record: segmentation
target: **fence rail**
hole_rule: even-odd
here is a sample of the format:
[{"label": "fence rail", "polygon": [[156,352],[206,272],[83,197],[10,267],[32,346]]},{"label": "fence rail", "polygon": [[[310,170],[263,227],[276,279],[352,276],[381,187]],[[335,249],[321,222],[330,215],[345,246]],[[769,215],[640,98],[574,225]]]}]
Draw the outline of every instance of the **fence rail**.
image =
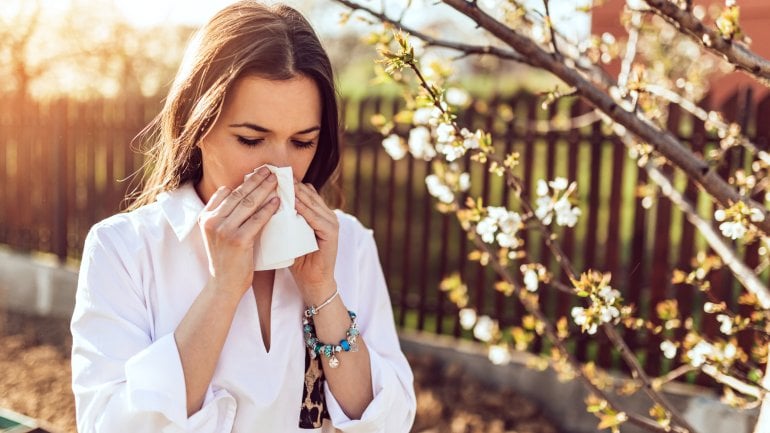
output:
[{"label": "fence rail", "polygon": [[[637,185],[648,181],[617,138],[605,134],[599,123],[573,130],[540,132],[535,123],[565,124],[563,120],[589,111],[583,104],[566,102],[543,113],[532,95],[520,95],[473,104],[459,119],[463,126],[493,131],[497,148],[521,153],[521,164],[516,170],[524,183],[524,194],[533,197],[537,179],[561,176],[578,181],[582,216],[575,229],[559,230],[563,247],[578,270],[597,269],[612,272],[612,284],[622,292],[625,299],[637,306],[638,314],[656,321],[655,304],[664,298],[675,297],[684,312],[693,314],[696,328],[710,335],[718,334],[718,323],[702,313],[703,293],[670,284],[674,267],[687,268],[696,252],[707,250],[706,243],[665,197],[648,202],[637,194]],[[143,159],[129,143],[160,108],[160,101],[145,99],[100,100],[84,102],[61,100],[45,103],[0,98],[0,243],[21,251],[51,252],[63,260],[78,260],[87,231],[93,223],[120,210],[130,182],[120,181],[140,169]],[[455,308],[437,288],[441,277],[458,270],[469,286],[471,304],[481,312],[498,318],[503,325],[520,324],[524,311],[519,302],[494,290],[495,274],[467,258],[473,247],[452,216],[438,213],[423,184],[431,165],[411,158],[395,161],[382,151],[381,138],[368,123],[374,113],[395,114],[402,106],[398,101],[371,99],[342,103],[346,124],[341,182],[349,211],[374,230],[399,325],[441,334],[462,335]],[[719,108],[730,121],[737,121],[759,147],[767,151],[770,131],[770,98],[755,102],[749,92],[738,92]],[[481,196],[485,203],[519,209],[512,193],[504,188],[501,180],[467,159],[460,162],[473,178],[471,194]],[[667,126],[695,151],[702,154],[718,146],[718,139],[706,131],[702,122],[674,108]],[[669,363],[659,355],[659,336],[632,334],[628,339],[652,375],[669,370]],[[618,357],[605,339],[580,338],[573,350],[582,359],[594,359],[602,366],[619,367]],[[667,170],[676,185],[707,219],[713,215],[712,204],[680,173]],[[741,311],[736,299],[741,289],[727,270],[719,270],[710,277],[715,293],[729,300],[728,305]],[[563,276],[538,233],[528,232],[525,238],[527,253],[557,275]],[[541,304],[550,317],[566,316],[576,301],[565,294],[542,291]],[[719,170],[745,166],[748,156],[739,148],[728,152]],[[739,246],[738,250],[751,266],[759,264],[758,246]],[[752,345],[752,335],[744,334],[739,341],[746,349]]]}]

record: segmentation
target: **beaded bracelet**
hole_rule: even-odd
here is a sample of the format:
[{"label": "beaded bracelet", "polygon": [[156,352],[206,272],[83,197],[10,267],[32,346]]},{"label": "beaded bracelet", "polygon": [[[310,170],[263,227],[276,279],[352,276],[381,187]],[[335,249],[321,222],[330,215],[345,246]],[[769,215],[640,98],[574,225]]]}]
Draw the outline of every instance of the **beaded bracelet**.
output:
[{"label": "beaded bracelet", "polygon": [[311,305],[304,313],[306,318],[311,318],[319,312],[323,308],[327,305],[332,302],[333,299],[339,295],[339,290],[335,288],[335,292],[328,299],[318,306]]},{"label": "beaded bracelet", "polygon": [[303,317],[303,327],[306,347],[308,348],[311,359],[315,359],[317,356],[322,355],[329,358],[329,366],[336,369],[339,365],[339,361],[336,354],[342,352],[358,352],[357,338],[359,334],[359,330],[357,329],[356,314],[351,311],[347,311],[351,320],[351,326],[346,332],[346,339],[340,340],[339,344],[333,345],[320,342],[316,336],[314,325],[311,318],[307,316]]}]

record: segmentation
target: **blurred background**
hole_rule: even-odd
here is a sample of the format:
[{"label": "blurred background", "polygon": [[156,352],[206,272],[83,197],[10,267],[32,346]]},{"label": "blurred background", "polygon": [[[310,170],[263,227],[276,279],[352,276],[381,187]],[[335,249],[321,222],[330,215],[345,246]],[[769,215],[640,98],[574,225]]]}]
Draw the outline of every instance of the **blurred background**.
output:
[{"label": "blurred background", "polygon": [[[51,431],[74,432],[68,364],[70,339],[67,326],[77,269],[86,233],[94,223],[125,208],[125,195],[138,186],[145,144],[136,135],[157,114],[192,33],[215,12],[232,1],[130,0],[0,0],[0,406],[46,421]],[[578,182],[583,215],[575,229],[563,232],[564,247],[578,269],[596,268],[612,272],[614,286],[650,318],[657,302],[669,296],[692,308],[699,326],[706,334],[718,332],[719,323],[701,318],[703,296],[671,284],[671,269],[691,267],[691,259],[705,244],[668,200],[656,198],[645,177],[617,140],[595,123],[569,130],[568,119],[587,113],[589,108],[572,98],[541,110],[542,94],[553,90],[560,81],[542,71],[488,57],[466,57],[452,62],[456,87],[463,92],[461,125],[493,131],[497,147],[523,154],[518,173],[533,194],[537,179],[563,176]],[[373,82],[376,51],[361,40],[376,27],[355,18],[340,23],[343,7],[331,1],[300,0],[287,2],[304,13],[317,30],[335,66],[345,125],[343,162],[339,183],[345,195],[345,209],[374,230],[399,326],[404,335],[445,336],[451,347],[473,336],[461,328],[456,307],[438,287],[442,277],[457,270],[468,284],[470,303],[482,314],[493,315],[504,326],[522,324],[522,305],[494,289],[495,273],[484,267],[452,215],[439,214],[424,185],[430,164],[410,157],[395,162],[381,149],[382,136],[372,124],[374,115],[395,116],[404,106],[397,86]],[[428,430],[437,418],[447,421],[437,431],[498,431],[547,432],[560,431],[534,403],[538,398],[497,394],[482,400],[484,381],[455,367],[439,368],[413,337],[405,346],[415,367],[420,405],[415,431]],[[770,125],[756,120],[770,118],[770,103],[763,89],[729,75],[704,99],[707,105],[723,109],[728,119],[740,123],[756,143],[767,144]],[[556,27],[578,41],[592,32],[625,35],[618,17],[624,1],[610,0],[593,15],[574,13],[576,1],[552,1]],[[477,43],[492,42],[447,8],[428,1],[414,1],[404,23],[436,36]],[[472,193],[495,205],[513,206],[513,195],[479,165],[462,162],[473,178]],[[696,149],[705,152],[719,144],[695,118],[674,109],[669,126]],[[622,368],[618,356],[604,339],[581,337],[571,346],[578,358],[610,368]],[[629,340],[650,374],[665,374],[673,366],[659,355],[659,337],[639,335]],[[757,1],[755,10],[748,1],[746,31],[757,40],[770,30],[768,8]],[[542,296],[543,309],[554,318],[567,314],[575,300],[552,292]],[[542,238],[533,232],[525,238],[529,254],[557,273],[558,265],[547,256]],[[712,284],[736,304],[740,288],[727,271],[714,273]],[[704,216],[714,214],[710,204],[678,174],[674,183],[695,200]],[[368,1],[363,3],[398,16],[406,1]],[[456,53],[436,49],[426,58],[455,57]],[[549,345],[535,338],[534,351],[548,353]],[[490,365],[483,357],[473,364],[484,370]],[[585,412],[578,398],[573,409]],[[741,253],[755,257],[756,250],[747,249]],[[588,431],[596,426],[589,416]],[[406,138],[409,130],[396,130]]]}]

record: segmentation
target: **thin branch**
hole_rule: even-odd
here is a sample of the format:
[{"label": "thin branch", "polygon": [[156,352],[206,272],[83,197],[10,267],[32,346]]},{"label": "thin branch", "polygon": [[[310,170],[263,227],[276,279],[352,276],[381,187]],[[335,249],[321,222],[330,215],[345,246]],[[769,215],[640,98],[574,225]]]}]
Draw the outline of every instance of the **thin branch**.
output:
[{"label": "thin branch", "polygon": [[[570,353],[563,341],[558,337],[558,333],[548,319],[535,302],[528,302],[519,296],[528,313],[535,317],[544,327],[543,331],[578,374],[577,375],[589,390],[607,402],[616,410],[621,411],[620,405],[614,402],[612,397],[591,381],[589,377],[585,375],[581,367],[581,362]],[[628,411],[623,411],[628,417],[628,421],[652,431],[663,432],[670,432],[672,429],[665,428],[655,421]],[[503,266],[496,260],[489,261],[498,274],[509,284],[513,287],[516,295],[520,295],[522,285],[515,280],[507,268]],[[478,237],[474,237],[474,243],[490,255],[494,254],[490,247]],[[684,433],[680,427],[674,426],[673,431]],[[689,428],[688,432],[695,432]],[[574,290],[569,292],[574,295]]]},{"label": "thin branch", "polygon": [[548,29],[550,35],[551,41],[552,46],[555,54],[561,56],[561,55],[557,46],[556,37],[550,12],[549,7],[549,0],[542,0],[544,5],[545,13],[545,23]]},{"label": "thin branch", "polygon": [[697,371],[698,369],[688,364],[683,364],[677,368],[667,373],[666,375],[656,378],[656,382],[662,383],[660,384],[671,382],[685,374],[693,371]]},{"label": "thin branch", "polygon": [[[675,92],[660,85],[647,84],[638,89],[641,92],[645,92],[664,99],[679,106],[702,121],[707,121],[713,123],[716,127],[725,131],[729,129],[729,125],[725,122],[717,118],[710,118],[709,112],[704,109],[693,102],[683,97]],[[762,155],[761,151],[755,143],[742,134],[739,140],[739,144],[743,146],[754,154],[760,156]]]},{"label": "thin branch", "polygon": [[467,44],[439,39],[430,36],[413,28],[403,25],[400,20],[393,19],[382,13],[373,10],[367,7],[348,0],[334,0],[353,10],[360,10],[365,12],[385,23],[391,24],[411,35],[423,41],[429,46],[433,46],[447,48],[463,52],[467,55],[493,55],[499,58],[514,61],[520,63],[526,63],[525,59],[515,52],[488,45],[484,46]]},{"label": "thin branch", "polygon": [[723,57],[732,64],[756,78],[765,85],[770,86],[770,61],[758,55],[742,44],[726,39],[713,29],[707,26],[692,13],[679,7],[669,0],[644,0],[656,13],[670,22],[704,46],[712,52]]},{"label": "thin branch", "polygon": [[[666,398],[655,390],[650,379],[629,347],[611,324],[603,323],[602,328],[615,347],[620,351],[621,355],[631,370],[632,377],[642,381],[642,388],[651,399],[672,414],[672,420],[688,432],[696,432],[686,420],[677,412]],[[559,245],[550,229],[537,218],[533,218],[537,228],[542,234],[547,246],[551,251],[561,268],[571,280],[578,280],[577,275],[569,259]],[[437,96],[422,74],[414,61],[410,61],[406,64],[414,71],[420,81],[420,85],[428,92],[434,104],[441,112],[446,114],[445,108],[441,106]],[[525,191],[521,181],[510,168],[506,168],[505,173],[506,185],[516,191]],[[493,265],[500,275],[517,290],[520,285],[516,285],[507,270],[495,260],[492,260]],[[551,326],[547,319],[535,304],[527,307],[529,311],[545,324],[546,328]],[[535,210],[529,201],[520,195],[519,200],[525,213],[531,215],[536,215]],[[494,161],[502,167],[506,165],[495,155],[487,155],[488,160]],[[457,134],[461,134],[461,129],[454,121],[452,124]],[[565,356],[573,360],[562,344],[560,348]],[[480,246],[490,253],[486,245]],[[558,334],[551,330],[553,335],[558,337]],[[560,343],[558,339],[553,342],[556,344]]]},{"label": "thin branch", "polygon": [[712,249],[721,257],[723,262],[744,287],[749,292],[756,296],[763,309],[770,309],[770,291],[761,281],[751,268],[747,266],[737,255],[735,251],[724,241],[722,236],[715,231],[711,223],[701,218],[694,206],[681,195],[674,187],[666,176],[649,162],[644,166],[648,174],[661,188],[661,192],[683,211],[688,221],[696,227]]},{"label": "thin branch", "polygon": [[639,12],[632,12],[628,39],[626,46],[626,53],[623,59],[620,72],[618,78],[618,85],[621,89],[625,89],[628,83],[628,79],[631,71],[631,66],[636,56],[642,19],[642,14]]},{"label": "thin branch", "polygon": [[718,370],[714,365],[703,365],[702,371],[713,378],[718,382],[728,386],[746,395],[751,396],[761,401],[767,392],[761,388],[744,382],[723,373]]},{"label": "thin branch", "polygon": [[765,217],[763,221],[754,223],[765,235],[770,234],[770,216],[763,206],[747,197],[742,197],[735,188],[715,173],[710,172],[708,164],[683,145],[670,132],[662,130],[636,114],[623,108],[601,89],[588,81],[571,67],[556,59],[528,38],[519,34],[477,8],[473,8],[464,0],[442,0],[447,4],[472,19],[480,26],[503,41],[518,52],[532,65],[549,71],[571,86],[575,87],[584,98],[615,121],[655,147],[658,152],[684,171],[690,177],[699,184],[723,206],[728,207],[739,201],[744,201],[750,208],[760,210]]},{"label": "thin branch", "polygon": [[555,124],[553,120],[537,120],[528,122],[527,127],[529,131],[533,131],[538,133],[555,132],[564,132],[589,126],[601,120],[601,116],[591,110],[590,112],[570,118],[568,124],[561,126]]}]

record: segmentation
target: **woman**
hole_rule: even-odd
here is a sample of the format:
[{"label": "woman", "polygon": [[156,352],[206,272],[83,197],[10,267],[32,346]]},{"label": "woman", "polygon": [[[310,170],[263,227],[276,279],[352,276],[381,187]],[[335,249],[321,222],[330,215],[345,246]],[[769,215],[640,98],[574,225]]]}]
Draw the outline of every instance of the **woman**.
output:
[{"label": "woman", "polygon": [[[293,431],[406,432],[411,428],[415,409],[412,373],[399,347],[390,303],[372,234],[350,215],[330,210],[319,193],[339,164],[337,103],[330,63],[313,30],[298,12],[286,6],[269,7],[245,0],[221,10],[201,30],[188,50],[156,125],[158,136],[150,161],[152,171],[131,210],[99,222],[90,230],[85,245],[72,324],[73,342],[72,361],[78,432],[289,432]],[[254,246],[262,229],[281,205],[276,193],[276,176],[262,165],[292,168],[296,210],[314,232],[318,250],[296,259],[291,267],[255,272]]]}]

